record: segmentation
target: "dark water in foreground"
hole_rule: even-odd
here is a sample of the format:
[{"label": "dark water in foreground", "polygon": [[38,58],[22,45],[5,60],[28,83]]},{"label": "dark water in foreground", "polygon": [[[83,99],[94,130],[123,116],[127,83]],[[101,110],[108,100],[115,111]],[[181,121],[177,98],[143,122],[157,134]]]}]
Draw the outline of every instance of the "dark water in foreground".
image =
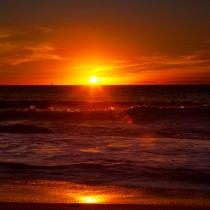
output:
[{"label": "dark water in foreground", "polygon": [[[96,191],[102,186],[107,187],[114,186],[117,193],[120,187],[124,190],[131,189],[135,191],[133,198],[140,196],[136,191],[143,189],[149,194],[157,198],[176,198],[185,199],[190,197],[208,200],[210,193],[210,86],[86,86],[0,86],[0,178],[4,189],[8,191],[7,197],[12,193],[8,190],[10,185],[19,186],[19,190],[25,188],[22,182],[30,184],[41,180],[42,186],[49,190],[52,186],[61,181],[72,187],[71,182],[77,189],[84,185],[91,187]],[[7,199],[1,196],[3,201]],[[109,188],[109,192],[114,190]]]}]

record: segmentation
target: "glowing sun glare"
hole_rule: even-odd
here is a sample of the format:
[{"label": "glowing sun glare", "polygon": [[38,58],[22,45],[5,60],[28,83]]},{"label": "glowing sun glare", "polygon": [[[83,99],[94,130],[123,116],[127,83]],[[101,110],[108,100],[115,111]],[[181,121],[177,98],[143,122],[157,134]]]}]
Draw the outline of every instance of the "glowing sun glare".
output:
[{"label": "glowing sun glare", "polygon": [[95,84],[99,82],[99,80],[96,76],[92,76],[89,78],[89,82],[93,84]]},{"label": "glowing sun glare", "polygon": [[79,199],[80,203],[87,203],[88,204],[99,203],[103,202],[103,198],[102,200],[101,196],[80,196]]}]

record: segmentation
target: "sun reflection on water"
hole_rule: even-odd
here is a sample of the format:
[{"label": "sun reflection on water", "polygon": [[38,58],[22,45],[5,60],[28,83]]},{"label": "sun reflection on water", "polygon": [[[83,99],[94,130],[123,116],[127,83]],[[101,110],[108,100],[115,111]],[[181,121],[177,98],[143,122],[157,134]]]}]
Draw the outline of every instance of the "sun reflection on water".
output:
[{"label": "sun reflection on water", "polygon": [[76,202],[80,203],[91,204],[95,204],[104,203],[106,201],[105,196],[99,195],[90,195],[86,196],[78,196],[77,199],[78,201]]},{"label": "sun reflection on water", "polygon": [[0,182],[0,200],[3,202],[10,202],[39,203],[59,203],[82,204],[173,204],[206,205],[210,206],[209,200],[205,199],[204,197],[198,199],[197,194],[194,194],[190,197],[180,198],[180,191],[175,191],[172,189],[165,190],[161,196],[157,194],[152,190],[140,188],[137,189],[113,186],[90,186],[86,185],[67,182],[56,181],[36,180],[21,181],[19,180],[11,180],[10,184],[4,182]]},{"label": "sun reflection on water", "polygon": [[73,184],[73,186],[66,194],[68,198],[69,202],[85,204],[95,204],[122,203],[132,203],[132,202],[135,198],[139,196],[139,192],[133,189],[129,189],[113,186],[90,186],[78,184]]}]

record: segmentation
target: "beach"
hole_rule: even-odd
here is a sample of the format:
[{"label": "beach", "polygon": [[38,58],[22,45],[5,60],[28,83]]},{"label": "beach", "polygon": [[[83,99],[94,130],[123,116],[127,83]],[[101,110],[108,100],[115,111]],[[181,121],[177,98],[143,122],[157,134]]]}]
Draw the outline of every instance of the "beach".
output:
[{"label": "beach", "polygon": [[78,204],[66,204],[58,203],[54,204],[42,203],[0,203],[0,208],[4,210],[42,210],[40,209],[49,210],[69,210],[73,209],[84,210],[126,210],[130,209],[135,210],[209,210],[210,208],[210,207],[200,206],[195,206],[165,205],[146,205],[134,204],[136,205],[128,204]]}]

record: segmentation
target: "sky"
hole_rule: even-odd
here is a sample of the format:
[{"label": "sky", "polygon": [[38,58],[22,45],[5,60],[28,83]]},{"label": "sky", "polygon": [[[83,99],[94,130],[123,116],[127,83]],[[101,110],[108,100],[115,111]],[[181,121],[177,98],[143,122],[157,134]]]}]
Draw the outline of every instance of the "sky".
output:
[{"label": "sky", "polygon": [[98,84],[104,85],[133,84],[210,84],[210,0],[205,0],[0,0],[0,85],[84,85],[89,84],[89,78],[95,75],[98,79]]}]

